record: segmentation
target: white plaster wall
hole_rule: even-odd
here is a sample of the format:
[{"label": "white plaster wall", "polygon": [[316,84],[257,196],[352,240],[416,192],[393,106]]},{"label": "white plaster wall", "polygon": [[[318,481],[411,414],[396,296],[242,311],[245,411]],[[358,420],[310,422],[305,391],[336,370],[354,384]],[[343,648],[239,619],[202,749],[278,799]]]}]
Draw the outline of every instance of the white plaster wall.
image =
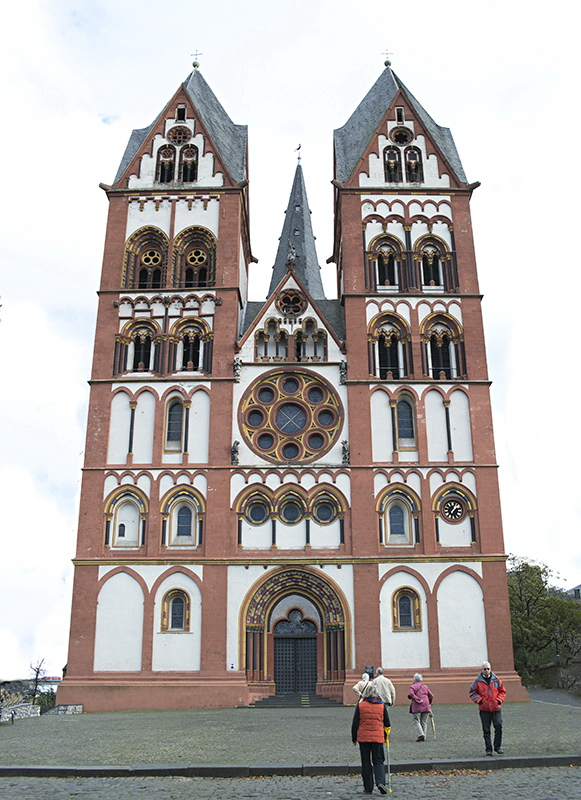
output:
[{"label": "white plaster wall", "polygon": [[[425,593],[422,585],[416,577],[402,570],[389,577],[382,587],[380,594],[381,657],[383,667],[387,669],[401,668],[413,670],[429,668],[430,664],[430,658],[428,632],[429,623]],[[392,596],[395,591],[405,585],[416,590],[420,599],[421,609],[422,631],[392,631]]]},{"label": "white plaster wall", "polygon": [[94,663],[94,671],[141,671],[143,618],[144,596],[139,583],[127,573],[118,573],[110,578],[102,587],[99,593],[97,609]]},{"label": "white plaster wall", "polygon": [[135,418],[133,444],[133,463],[146,464],[152,463],[154,427],[156,399],[152,392],[146,391],[139,395],[135,412]]},{"label": "white plaster wall", "polygon": [[229,668],[234,663],[234,669],[244,669],[244,664],[239,661],[239,626],[243,624],[240,612],[243,602],[248,591],[255,582],[263,578],[268,571],[272,571],[273,567],[269,567],[265,570],[262,566],[252,566],[234,565],[228,567],[227,612],[227,634],[226,663],[225,667]]},{"label": "white plaster wall", "polygon": [[[155,582],[167,569],[167,565],[132,565],[132,569],[143,579],[147,586],[150,591]],[[202,580],[203,578],[203,565],[199,564],[188,564],[188,569],[195,574]],[[105,575],[114,569],[116,569],[116,565],[110,566],[103,565],[99,567],[99,580]]]},{"label": "white plaster wall", "polygon": [[276,523],[276,544],[279,549],[303,549],[306,543],[306,523],[304,519],[296,525],[289,525],[283,524],[281,520],[277,518]]},{"label": "white plaster wall", "polygon": [[[414,570],[419,573],[428,585],[431,592],[437,580],[441,574],[451,567],[466,566],[482,578],[482,566],[481,562],[429,562],[414,561]],[[380,578],[384,575],[392,568],[392,564],[378,564]]]},{"label": "white plaster wall", "polygon": [[445,410],[442,396],[439,392],[432,390],[427,393],[425,397],[426,426],[427,430],[428,450],[428,459],[431,461],[447,461],[447,457],[448,446],[447,439]]},{"label": "white plaster wall", "polygon": [[[402,163],[402,182],[397,184],[386,184],[383,162],[383,149],[393,143],[383,134],[378,134],[377,141],[378,154],[371,152],[368,159],[368,174],[362,171],[359,175],[359,183],[360,187],[369,186],[393,186],[411,185],[405,181],[404,148],[400,146]],[[427,157],[425,137],[419,133],[412,143],[422,152],[424,179],[423,184],[427,186],[441,186],[446,187],[450,186],[450,179],[448,174],[444,172],[440,178],[437,155],[433,154]],[[406,121],[406,127],[413,128],[413,121]]]},{"label": "white plaster wall", "polygon": [[[156,594],[154,609],[154,627],[152,669],[156,671],[196,671],[200,669],[201,646],[201,596],[198,586],[191,577],[183,573],[177,572],[170,575],[161,583]],[[164,595],[172,589],[180,589],[187,593],[190,598],[190,632],[160,632],[161,625],[162,603]]]},{"label": "white plaster wall", "polygon": [[439,515],[438,520],[439,541],[442,546],[471,546],[471,533],[470,520],[468,516],[461,522],[457,524],[451,524],[446,521]]},{"label": "white plaster wall", "polygon": [[328,525],[321,525],[311,518],[310,527],[310,540],[312,548],[323,549],[333,549],[340,547],[340,521],[336,520]]},{"label": "white plaster wall", "polygon": [[241,519],[241,539],[242,547],[249,549],[270,549],[272,542],[272,524],[270,519],[262,525],[250,525],[245,519]]},{"label": "white plaster wall", "polygon": [[143,207],[138,199],[129,202],[128,206],[126,230],[126,239],[142,227],[153,226],[160,229],[169,237],[171,224],[171,204],[169,200],[164,200],[160,202],[157,208],[154,200],[147,200],[140,198],[143,202]]},{"label": "white plaster wall", "polygon": [[378,390],[371,395],[372,450],[374,462],[392,462],[394,446],[389,397],[385,392]]},{"label": "white plaster wall", "polygon": [[488,657],[486,628],[482,590],[475,578],[461,571],[456,571],[445,577],[440,585],[437,597],[441,666],[444,668],[480,666]]},{"label": "white plaster wall", "polygon": [[189,208],[190,202],[184,198],[177,201],[174,228],[174,237],[187,228],[194,226],[201,226],[211,231],[217,239],[218,235],[219,223],[219,212],[220,206],[218,198],[204,199],[197,197],[191,204],[191,209]]},{"label": "white plaster wall", "polygon": [[452,448],[454,452],[454,457],[456,461],[473,461],[472,435],[470,421],[470,411],[468,398],[464,392],[460,391],[454,391],[450,397],[450,417],[452,444]]},{"label": "white plaster wall", "polygon": [[239,280],[242,303],[246,300],[247,296],[248,274],[247,266],[245,261],[244,252],[244,246],[242,238],[240,238],[239,245],[239,273],[240,277]]},{"label": "white plaster wall", "polygon": [[129,403],[129,396],[123,392],[119,392],[112,398],[109,432],[108,452],[107,461],[110,464],[126,464],[129,440],[130,423],[131,411]]},{"label": "white plaster wall", "polygon": [[210,399],[208,395],[205,391],[198,391],[193,394],[192,398],[190,412],[188,449],[190,463],[207,463],[209,454]]},{"label": "white plaster wall", "polygon": [[115,489],[119,486],[119,482],[116,475],[109,475],[104,482],[104,488],[103,497],[104,499]]}]

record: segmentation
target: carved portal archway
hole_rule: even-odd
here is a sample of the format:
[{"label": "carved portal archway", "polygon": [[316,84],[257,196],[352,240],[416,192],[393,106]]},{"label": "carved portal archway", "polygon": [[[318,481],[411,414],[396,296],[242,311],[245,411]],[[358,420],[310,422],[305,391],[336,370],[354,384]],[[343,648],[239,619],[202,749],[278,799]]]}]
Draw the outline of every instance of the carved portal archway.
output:
[{"label": "carved portal archway", "polygon": [[[275,686],[275,655],[274,640],[277,621],[275,610],[285,606],[283,601],[287,598],[292,607],[302,609],[301,613],[312,619],[317,641],[317,674],[316,687],[321,693],[332,694],[332,685],[340,686],[344,682],[346,651],[346,637],[348,608],[340,589],[325,577],[311,569],[294,567],[270,572],[264,579],[249,592],[243,616],[243,642],[245,667],[248,682],[254,685],[259,684],[272,690]],[[297,667],[300,671],[310,669],[313,665],[301,664],[300,655]],[[287,619],[293,618],[290,611]]]}]

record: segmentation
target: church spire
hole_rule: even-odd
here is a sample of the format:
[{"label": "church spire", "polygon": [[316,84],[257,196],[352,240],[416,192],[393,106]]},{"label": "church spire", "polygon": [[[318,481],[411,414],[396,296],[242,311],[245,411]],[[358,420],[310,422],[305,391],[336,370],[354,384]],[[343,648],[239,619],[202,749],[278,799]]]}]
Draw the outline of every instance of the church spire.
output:
[{"label": "church spire", "polygon": [[296,170],[275,262],[268,295],[272,294],[289,269],[293,270],[313,299],[325,299],[315,245],[315,238],[313,234],[302,168],[299,162]]}]

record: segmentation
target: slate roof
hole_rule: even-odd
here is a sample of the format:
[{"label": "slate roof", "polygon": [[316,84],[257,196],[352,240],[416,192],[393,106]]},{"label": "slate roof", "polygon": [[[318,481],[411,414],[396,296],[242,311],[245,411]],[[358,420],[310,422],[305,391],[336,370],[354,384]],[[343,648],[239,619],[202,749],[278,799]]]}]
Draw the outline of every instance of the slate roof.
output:
[{"label": "slate roof", "polygon": [[301,165],[298,163],[294,178],[274,266],[268,294],[269,297],[287,273],[289,259],[294,265],[294,272],[301,281],[313,299],[317,300],[325,298],[312,228],[304,179]]},{"label": "slate roof", "polygon": [[[234,124],[198,70],[194,70],[184,82],[184,86],[200,118],[232,179],[238,183],[246,179],[246,156],[248,131],[247,126]],[[138,150],[157,123],[160,115],[156,119],[149,127],[133,130],[115,178],[115,183],[119,180]]]},{"label": "slate roof", "polygon": [[397,92],[401,89],[423,125],[443,154],[461,183],[468,183],[450,130],[437,124],[391,69],[387,67],[343,127],[334,131],[334,138],[336,169],[336,177],[339,182],[345,182],[350,178],[358,162],[380,124],[387,110],[393,101]]}]

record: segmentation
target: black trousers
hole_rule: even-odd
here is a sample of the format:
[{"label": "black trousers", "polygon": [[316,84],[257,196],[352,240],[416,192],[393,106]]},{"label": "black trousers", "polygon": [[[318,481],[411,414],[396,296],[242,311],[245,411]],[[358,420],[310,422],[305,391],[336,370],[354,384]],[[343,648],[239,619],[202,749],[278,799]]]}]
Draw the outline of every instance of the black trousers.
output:
[{"label": "black trousers", "polygon": [[365,792],[371,792],[373,789],[373,778],[375,775],[375,782],[377,786],[385,784],[384,749],[384,744],[376,742],[359,742],[362,767],[362,778]]},{"label": "black trousers", "polygon": [[502,740],[502,720],[501,709],[494,711],[479,710],[485,744],[485,748],[487,752],[492,752],[491,735],[491,722],[494,727],[494,750],[501,748]]}]

